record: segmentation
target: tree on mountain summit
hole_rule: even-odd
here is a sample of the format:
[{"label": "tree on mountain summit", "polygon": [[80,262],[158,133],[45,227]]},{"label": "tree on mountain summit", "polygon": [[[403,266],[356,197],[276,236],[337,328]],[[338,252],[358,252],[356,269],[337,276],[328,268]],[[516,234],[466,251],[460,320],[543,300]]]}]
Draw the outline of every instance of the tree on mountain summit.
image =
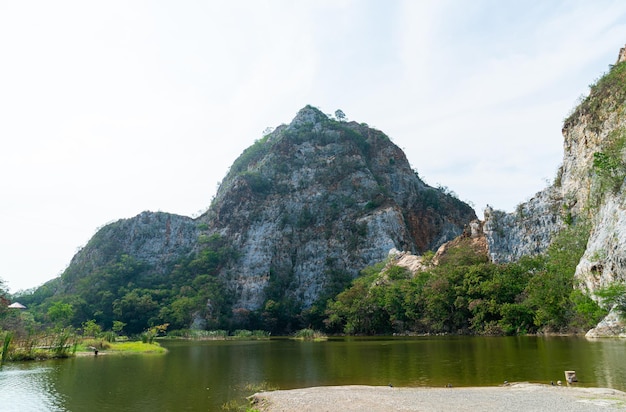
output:
[{"label": "tree on mountain summit", "polygon": [[335,112],[335,117],[340,121],[344,121],[344,120],[346,117],[345,113],[340,109],[337,109]]}]

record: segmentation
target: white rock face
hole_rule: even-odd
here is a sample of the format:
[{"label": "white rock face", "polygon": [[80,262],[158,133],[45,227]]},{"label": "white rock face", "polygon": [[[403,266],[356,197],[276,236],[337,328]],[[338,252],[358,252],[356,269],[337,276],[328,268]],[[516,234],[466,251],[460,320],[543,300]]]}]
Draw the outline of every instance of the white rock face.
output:
[{"label": "white rock face", "polygon": [[[314,302],[339,274],[355,277],[361,269],[385,259],[390,249],[420,253],[430,249],[436,250],[441,244],[458,236],[476,215],[469,206],[423,183],[411,168],[403,152],[381,132],[353,122],[333,122],[315,108],[308,107],[301,110],[289,125],[277,128],[267,139],[265,146],[256,146],[257,153],[244,152],[222,184],[211,209],[202,219],[210,226],[209,232],[222,234],[240,254],[240,259],[223,269],[221,276],[228,279],[236,293],[236,307],[252,310],[260,308],[268,298],[277,299],[288,298],[306,308]],[[268,293],[281,295],[272,298]]]},{"label": "white rock face", "polygon": [[598,338],[615,336],[616,337],[626,337],[626,327],[623,320],[618,316],[618,314],[612,311],[594,328],[588,331],[585,336],[588,338]]},{"label": "white rock face", "polygon": [[594,220],[594,224],[588,241],[587,248],[576,270],[576,277],[582,281],[586,290],[593,291],[616,282],[626,282],[626,199],[623,194],[611,195],[603,204]]},{"label": "white rock face", "polygon": [[[122,219],[105,226],[98,231],[84,248],[79,251],[72,259],[67,271],[79,273],[87,273],[112,262],[122,255],[128,255],[140,262],[148,264],[154,272],[162,274],[171,269],[171,264],[191,252],[196,244],[199,232],[196,223],[192,218],[161,212],[146,212],[129,219]],[[69,284],[64,286],[70,289],[73,285]]]},{"label": "white rock face", "polygon": [[414,255],[408,252],[399,252],[396,250],[389,253],[390,257],[395,265],[406,268],[408,270],[413,274],[423,271],[430,267],[426,265],[424,263],[423,257],[421,256]]},{"label": "white rock face", "polygon": [[491,260],[498,263],[515,261],[524,256],[543,253],[549,245],[553,236],[563,227],[563,220],[560,213],[562,201],[559,190],[552,186],[538,193],[529,201],[519,205],[516,212],[508,214],[488,207],[484,210],[485,219],[483,229],[487,239]]}]

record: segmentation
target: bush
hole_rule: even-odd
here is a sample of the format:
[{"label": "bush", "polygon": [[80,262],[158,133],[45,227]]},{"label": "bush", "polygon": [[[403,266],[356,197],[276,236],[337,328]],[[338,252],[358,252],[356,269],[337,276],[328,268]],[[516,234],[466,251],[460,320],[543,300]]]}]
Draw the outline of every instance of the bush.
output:
[{"label": "bush", "polygon": [[149,330],[144,332],[141,334],[141,339],[142,343],[153,343],[155,338],[156,338],[156,334],[153,330]]},{"label": "bush", "polygon": [[112,343],[116,341],[116,339],[117,335],[113,332],[111,331],[107,331],[102,334],[102,339],[107,342]]},{"label": "bush", "polygon": [[622,318],[626,320],[626,284],[624,283],[615,282],[607,286],[596,291],[596,295],[601,299],[603,304],[606,308],[615,310]]},{"label": "bush", "polygon": [[11,332],[5,332],[3,338],[3,343],[2,352],[0,360],[0,365],[5,362],[8,356],[9,352],[9,347],[11,343],[13,337],[13,333]]},{"label": "bush", "polygon": [[294,335],[295,339],[299,340],[316,341],[325,340],[329,337],[321,331],[317,331],[310,328],[306,328],[297,331]]},{"label": "bush", "polygon": [[247,339],[251,340],[264,339],[269,339],[270,333],[266,331],[260,330],[256,330],[252,331],[244,329],[235,330],[232,337],[235,339]]},{"label": "bush", "polygon": [[85,349],[89,349],[94,348],[98,350],[103,350],[110,349],[111,347],[110,343],[105,340],[101,339],[83,339],[82,343],[81,344]]}]

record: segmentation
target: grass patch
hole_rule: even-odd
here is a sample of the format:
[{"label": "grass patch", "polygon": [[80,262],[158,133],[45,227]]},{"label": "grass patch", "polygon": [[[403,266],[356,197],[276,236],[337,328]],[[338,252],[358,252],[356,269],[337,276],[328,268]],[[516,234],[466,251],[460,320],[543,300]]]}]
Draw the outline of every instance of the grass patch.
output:
[{"label": "grass patch", "polygon": [[135,341],[133,342],[121,342],[112,344],[108,351],[113,352],[136,353],[164,353],[168,351],[155,342],[153,343],[146,343],[139,341]]},{"label": "grass patch", "polygon": [[94,347],[98,349],[98,351],[102,351],[106,353],[123,354],[162,354],[168,351],[155,342],[151,343],[147,343],[140,341],[132,341],[108,343],[102,347],[98,345],[93,345],[89,340],[80,344],[77,350],[79,352],[92,352]]},{"label": "grass patch", "polygon": [[253,383],[249,383],[240,387],[236,388],[236,392],[250,394],[244,397],[242,396],[235,399],[232,399],[222,405],[222,411],[247,412],[255,412],[259,411],[251,398],[253,394],[261,392],[278,390],[278,387],[271,385],[267,382],[263,381],[264,382]]}]

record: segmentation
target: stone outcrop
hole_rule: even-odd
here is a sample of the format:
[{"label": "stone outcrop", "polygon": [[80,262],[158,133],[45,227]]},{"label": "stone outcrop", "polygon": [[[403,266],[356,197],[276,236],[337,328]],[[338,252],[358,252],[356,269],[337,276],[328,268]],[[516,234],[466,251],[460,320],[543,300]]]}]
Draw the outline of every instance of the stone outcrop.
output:
[{"label": "stone outcrop", "polygon": [[588,338],[619,337],[626,338],[626,326],[623,321],[618,314],[612,311],[595,327],[587,332],[585,336]]},{"label": "stone outcrop", "polygon": [[415,255],[409,252],[401,252],[396,249],[392,249],[389,253],[389,265],[399,266],[406,269],[413,274],[427,270],[430,266],[426,263],[424,257],[419,255]]},{"label": "stone outcrop", "polygon": [[626,61],[626,47],[622,47],[620,50],[616,64]]},{"label": "stone outcrop", "polygon": [[488,245],[489,254],[492,261],[499,263],[516,261],[523,256],[543,253],[549,245],[553,236],[563,227],[562,208],[562,195],[556,187],[550,187],[538,193],[527,202],[520,204],[515,212],[507,213],[487,207],[484,212],[484,231]]}]

